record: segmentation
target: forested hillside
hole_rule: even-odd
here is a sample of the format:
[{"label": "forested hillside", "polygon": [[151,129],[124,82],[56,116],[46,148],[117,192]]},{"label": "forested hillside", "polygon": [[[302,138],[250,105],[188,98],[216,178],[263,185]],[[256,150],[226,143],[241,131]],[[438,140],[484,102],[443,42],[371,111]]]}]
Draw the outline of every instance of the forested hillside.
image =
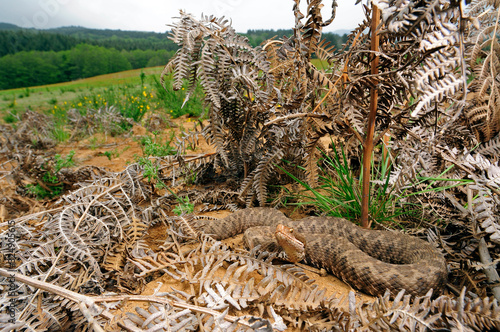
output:
[{"label": "forested hillside", "polygon": [[[126,70],[156,66],[165,64],[173,55],[178,47],[168,37],[168,32],[164,33],[132,31],[90,29],[79,27],[67,27],[45,30],[23,29],[10,24],[0,23],[0,90],[23,87],[56,83]],[[255,46],[270,38],[288,36],[292,35],[292,30],[249,30],[247,34],[250,43]],[[323,38],[327,40],[338,49],[346,41],[347,35],[341,36],[334,34],[324,34]]]},{"label": "forested hillside", "polygon": [[81,43],[110,48],[114,48],[119,51],[124,50],[128,51],[135,50],[163,50],[172,51],[176,49],[176,45],[167,38],[168,34],[164,33],[129,31],[88,29],[79,27],[66,27],[41,31],[30,29],[2,29],[3,25],[0,25],[0,57],[9,54],[14,54],[21,51],[57,51],[68,50]]}]

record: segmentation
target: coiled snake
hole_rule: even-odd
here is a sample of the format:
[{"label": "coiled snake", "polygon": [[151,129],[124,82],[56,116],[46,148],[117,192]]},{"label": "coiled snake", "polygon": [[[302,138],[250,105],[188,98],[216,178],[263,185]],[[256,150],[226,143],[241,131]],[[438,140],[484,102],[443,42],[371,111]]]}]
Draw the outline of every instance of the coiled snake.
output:
[{"label": "coiled snake", "polygon": [[[250,248],[261,243],[262,239],[271,236],[279,224],[293,228],[294,233],[301,233],[305,241],[305,263],[325,269],[353,287],[365,293],[376,296],[381,295],[389,288],[393,296],[403,289],[408,293],[414,295],[425,295],[431,287],[437,293],[446,284],[447,274],[446,261],[440,252],[426,241],[397,232],[363,229],[344,219],[332,217],[310,217],[293,221],[277,210],[269,208],[252,208],[238,211],[225,218],[208,223],[202,228],[203,232],[219,240],[245,232],[245,241]],[[273,244],[263,244],[268,247],[276,246],[276,239]]]}]

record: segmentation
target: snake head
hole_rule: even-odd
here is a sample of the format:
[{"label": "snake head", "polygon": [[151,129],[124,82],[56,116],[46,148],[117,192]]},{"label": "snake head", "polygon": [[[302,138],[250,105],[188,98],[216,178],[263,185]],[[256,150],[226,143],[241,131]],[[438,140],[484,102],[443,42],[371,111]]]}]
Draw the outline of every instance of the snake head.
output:
[{"label": "snake head", "polygon": [[305,251],[306,241],[304,236],[292,228],[281,224],[276,227],[275,235],[276,239],[279,244],[284,250],[287,255],[290,262],[298,262],[304,259],[305,255]]}]

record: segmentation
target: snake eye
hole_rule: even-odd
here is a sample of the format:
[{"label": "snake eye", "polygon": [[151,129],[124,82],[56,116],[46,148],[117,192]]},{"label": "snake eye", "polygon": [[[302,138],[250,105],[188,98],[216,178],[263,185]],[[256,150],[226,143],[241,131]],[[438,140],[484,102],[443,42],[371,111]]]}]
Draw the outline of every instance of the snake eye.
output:
[{"label": "snake eye", "polygon": [[292,228],[290,228],[289,232],[292,233],[293,233],[294,229]]}]

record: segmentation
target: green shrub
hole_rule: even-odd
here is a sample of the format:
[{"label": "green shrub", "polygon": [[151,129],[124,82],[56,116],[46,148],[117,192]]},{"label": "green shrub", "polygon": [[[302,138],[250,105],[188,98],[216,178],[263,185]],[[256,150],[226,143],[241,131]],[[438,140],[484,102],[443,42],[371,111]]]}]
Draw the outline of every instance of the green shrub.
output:
[{"label": "green shrub", "polygon": [[48,198],[50,199],[61,195],[64,190],[64,183],[61,182],[59,178],[59,172],[64,168],[68,168],[74,166],[74,162],[73,158],[75,153],[76,152],[72,150],[65,158],[58,154],[54,156],[53,164],[47,161],[42,165],[43,173],[41,177],[41,183],[31,184],[26,185],[27,193],[39,199],[44,199]]},{"label": "green shrub", "polygon": [[170,145],[174,138],[174,132],[172,132],[169,138],[163,144],[157,134],[154,138],[149,136],[145,136],[140,138],[140,142],[144,157],[148,157],[152,156],[155,157],[162,157],[175,154],[176,151],[175,148]]}]

